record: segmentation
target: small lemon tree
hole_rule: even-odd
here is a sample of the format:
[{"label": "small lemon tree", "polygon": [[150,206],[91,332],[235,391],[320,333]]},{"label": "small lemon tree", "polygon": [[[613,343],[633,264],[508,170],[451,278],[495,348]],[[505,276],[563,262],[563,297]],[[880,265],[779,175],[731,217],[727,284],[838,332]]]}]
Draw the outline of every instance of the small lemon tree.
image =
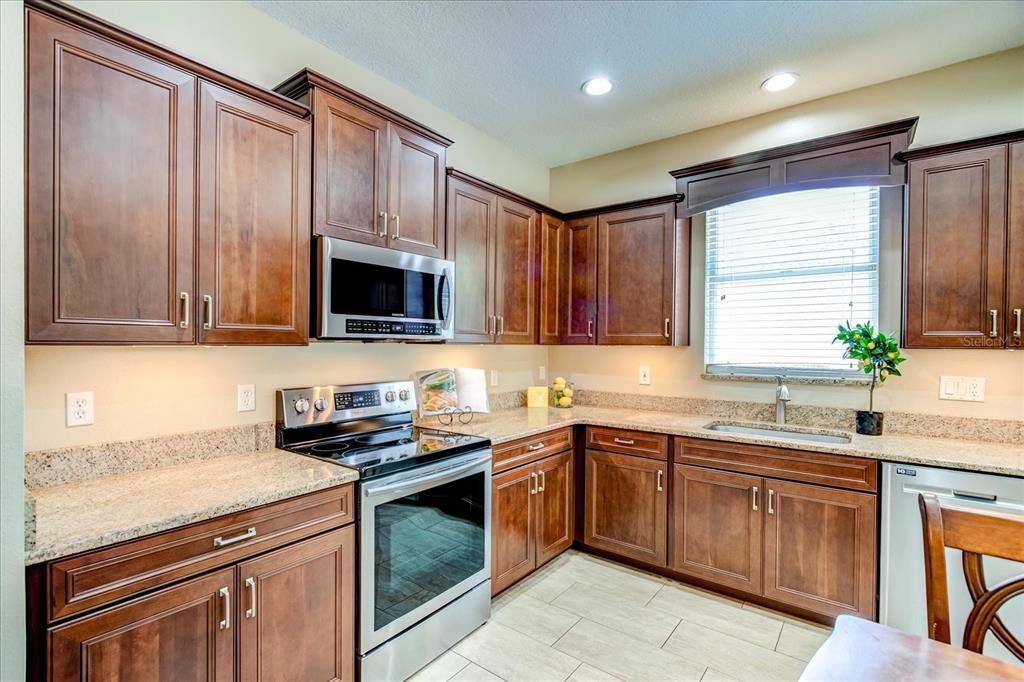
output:
[{"label": "small lemon tree", "polygon": [[840,341],[845,347],[843,357],[858,361],[858,366],[863,372],[872,376],[869,393],[869,411],[873,413],[873,392],[878,381],[884,382],[889,376],[901,376],[898,366],[906,360],[900,353],[897,342],[893,335],[878,332],[868,323],[852,326],[848,322],[844,325],[838,325],[838,332],[832,342]]}]

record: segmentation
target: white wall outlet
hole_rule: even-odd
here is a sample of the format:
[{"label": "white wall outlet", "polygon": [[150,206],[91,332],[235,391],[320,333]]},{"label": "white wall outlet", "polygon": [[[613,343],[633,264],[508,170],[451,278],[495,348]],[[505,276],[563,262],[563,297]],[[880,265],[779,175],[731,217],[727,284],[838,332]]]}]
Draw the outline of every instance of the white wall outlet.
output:
[{"label": "white wall outlet", "polygon": [[984,402],[985,388],[985,377],[963,377],[963,395],[962,400],[980,402]]},{"label": "white wall outlet", "polygon": [[651,381],[651,377],[650,368],[642,365],[639,369],[639,385],[650,385]]},{"label": "white wall outlet", "polygon": [[538,371],[538,381],[543,382],[547,382],[547,372],[545,366],[539,366]]},{"label": "white wall outlet", "polygon": [[237,412],[255,411],[256,407],[255,388],[253,384],[237,385]]},{"label": "white wall outlet", "polygon": [[943,400],[949,400],[979,402],[984,402],[985,388],[985,377],[941,376],[939,398]]},{"label": "white wall outlet", "polygon": [[490,387],[496,387],[499,383],[498,372],[495,368],[490,371]]},{"label": "white wall outlet", "polygon": [[72,427],[94,424],[94,402],[93,391],[86,392],[66,393],[66,427]]}]

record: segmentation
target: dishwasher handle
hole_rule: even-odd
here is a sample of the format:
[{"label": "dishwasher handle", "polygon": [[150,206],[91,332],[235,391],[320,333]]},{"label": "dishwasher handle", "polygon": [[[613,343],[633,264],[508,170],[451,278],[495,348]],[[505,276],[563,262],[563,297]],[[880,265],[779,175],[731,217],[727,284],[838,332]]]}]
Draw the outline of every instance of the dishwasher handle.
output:
[{"label": "dishwasher handle", "polygon": [[953,489],[952,493],[955,498],[965,499],[973,501],[996,503],[997,501],[997,495],[991,494],[979,493],[961,490]]}]

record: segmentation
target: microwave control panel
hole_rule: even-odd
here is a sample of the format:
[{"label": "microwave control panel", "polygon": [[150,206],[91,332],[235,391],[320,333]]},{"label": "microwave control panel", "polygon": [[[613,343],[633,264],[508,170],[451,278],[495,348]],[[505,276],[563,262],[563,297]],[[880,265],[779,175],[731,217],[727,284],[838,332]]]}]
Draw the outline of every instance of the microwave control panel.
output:
[{"label": "microwave control panel", "polygon": [[367,319],[346,319],[345,324],[345,330],[347,334],[360,335],[372,335],[376,334],[418,336],[435,336],[441,333],[438,323],[381,320]]}]

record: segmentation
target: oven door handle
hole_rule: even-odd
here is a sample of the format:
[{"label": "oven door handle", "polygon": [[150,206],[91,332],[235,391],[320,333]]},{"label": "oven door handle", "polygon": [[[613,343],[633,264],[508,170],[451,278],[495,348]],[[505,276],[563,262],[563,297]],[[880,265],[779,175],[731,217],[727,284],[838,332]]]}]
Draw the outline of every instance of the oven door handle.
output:
[{"label": "oven door handle", "polygon": [[387,494],[412,492],[423,489],[425,485],[444,483],[455,480],[462,477],[468,472],[491,460],[491,453],[478,457],[465,463],[445,468],[435,473],[405,479],[389,485],[373,486],[363,486],[363,493],[366,498],[372,498]]}]

